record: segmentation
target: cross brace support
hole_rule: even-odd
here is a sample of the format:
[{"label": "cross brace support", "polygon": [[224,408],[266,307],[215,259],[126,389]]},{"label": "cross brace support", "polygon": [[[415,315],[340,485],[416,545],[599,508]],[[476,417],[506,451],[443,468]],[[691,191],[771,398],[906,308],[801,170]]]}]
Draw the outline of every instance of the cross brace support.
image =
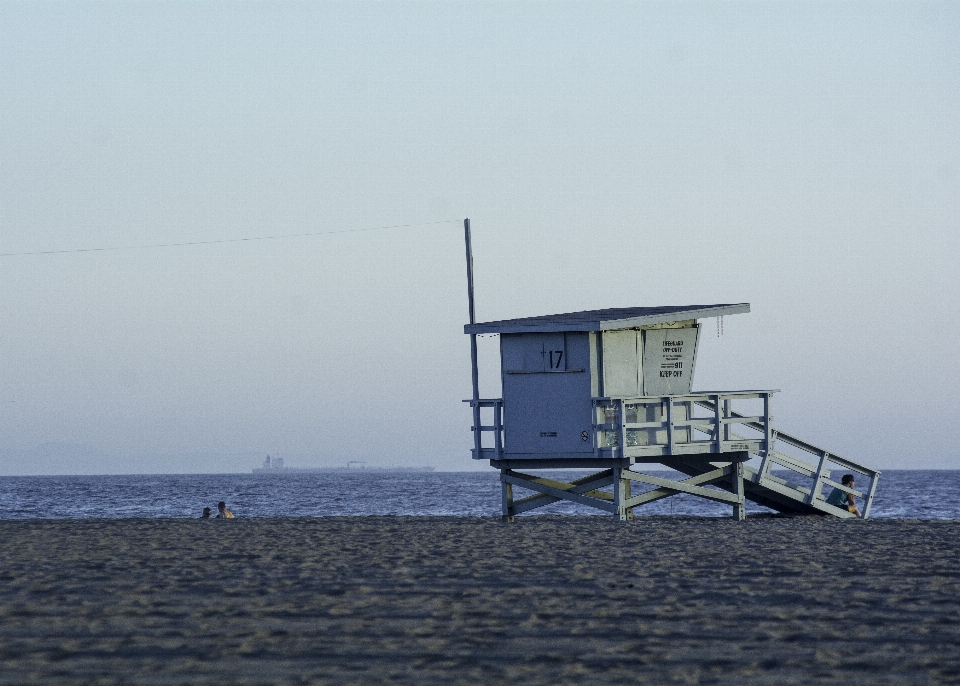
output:
[{"label": "cross brace support", "polygon": [[[612,514],[619,521],[633,519],[633,508],[680,493],[685,493],[710,500],[732,505],[735,520],[744,520],[744,470],[741,462],[736,461],[705,473],[679,481],[657,477],[621,468],[606,469],[569,482],[530,475],[510,469],[501,469],[503,510],[502,520],[511,523],[515,516],[562,500],[573,502]],[[631,495],[631,482],[648,484],[657,487],[635,496]],[[536,494],[514,501],[513,495],[513,486],[532,490]],[[729,492],[704,487],[718,483],[729,484]],[[600,489],[613,486],[613,493]]]}]

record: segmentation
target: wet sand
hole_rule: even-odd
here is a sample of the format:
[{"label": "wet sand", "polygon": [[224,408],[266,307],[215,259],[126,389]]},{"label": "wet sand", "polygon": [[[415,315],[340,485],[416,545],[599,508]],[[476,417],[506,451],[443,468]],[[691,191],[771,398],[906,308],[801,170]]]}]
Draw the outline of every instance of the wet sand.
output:
[{"label": "wet sand", "polygon": [[603,517],[527,517],[507,526],[494,519],[422,517],[356,517],[308,519],[0,521],[0,684],[121,684],[625,683],[850,684],[960,683],[960,521],[783,519],[733,520],[645,518],[621,525]]}]

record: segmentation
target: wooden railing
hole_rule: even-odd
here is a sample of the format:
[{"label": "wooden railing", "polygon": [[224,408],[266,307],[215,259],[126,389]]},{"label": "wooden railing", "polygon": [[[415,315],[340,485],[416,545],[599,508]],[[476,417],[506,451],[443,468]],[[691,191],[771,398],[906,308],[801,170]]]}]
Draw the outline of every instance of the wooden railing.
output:
[{"label": "wooden railing", "polygon": [[[770,402],[775,390],[750,390],[729,392],[706,392],[683,395],[624,398],[594,398],[594,453],[596,457],[615,457],[652,458],[659,456],[746,451],[754,453],[765,452],[771,441],[772,430],[770,414]],[[749,416],[733,412],[732,402],[761,399],[763,408],[760,414]],[[747,438],[734,434],[731,429],[738,424],[761,426],[762,437]],[[697,406],[711,408],[710,416],[695,416]]]},{"label": "wooden railing", "polygon": [[[473,459],[502,459],[503,455],[503,399],[480,399],[478,400],[464,400],[463,402],[469,403],[473,411],[473,424],[472,429],[474,437],[474,447],[471,452]],[[481,408],[493,408],[493,424],[489,425],[481,424]],[[492,449],[483,447],[482,432],[493,432],[494,444]]]}]

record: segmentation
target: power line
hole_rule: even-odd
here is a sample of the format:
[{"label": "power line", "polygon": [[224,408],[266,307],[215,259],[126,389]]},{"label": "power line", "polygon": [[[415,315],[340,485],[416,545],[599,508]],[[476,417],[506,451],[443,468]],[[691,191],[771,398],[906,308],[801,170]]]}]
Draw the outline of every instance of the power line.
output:
[{"label": "power line", "polygon": [[337,234],[376,231],[401,228],[408,228],[453,223],[460,223],[462,219],[431,222],[395,225],[330,231],[312,232],[296,234],[283,234],[267,236],[178,242],[114,247],[102,247],[71,249],[45,250],[20,252],[0,253],[0,257],[9,257],[62,254],[100,252],[194,246],[231,243],[263,241]]}]

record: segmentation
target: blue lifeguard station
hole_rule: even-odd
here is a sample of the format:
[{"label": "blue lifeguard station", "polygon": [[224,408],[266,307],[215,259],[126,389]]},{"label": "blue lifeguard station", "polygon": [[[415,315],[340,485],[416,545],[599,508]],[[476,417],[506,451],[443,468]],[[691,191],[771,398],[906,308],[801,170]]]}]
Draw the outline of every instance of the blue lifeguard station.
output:
[{"label": "blue lifeguard station", "polygon": [[[473,459],[486,460],[501,473],[503,519],[511,522],[515,516],[564,499],[611,513],[620,520],[632,519],[635,508],[682,492],[731,505],[735,519],[743,519],[745,499],[782,513],[855,517],[853,513],[826,502],[825,487],[838,488],[862,500],[862,516],[868,517],[880,472],[780,431],[772,425],[771,406],[776,390],[692,391],[702,320],[750,312],[748,303],[604,309],[477,323],[474,316],[472,256],[469,221],[465,221],[470,321],[463,331],[471,337],[473,396],[468,402],[473,412]],[[502,398],[480,398],[476,335],[499,334]],[[567,482],[527,474],[527,470],[543,470],[594,469],[591,475]],[[864,476],[867,486],[864,492],[843,486],[834,474],[838,469]],[[643,466],[662,465],[689,477],[680,481],[641,472]],[[534,492],[526,498],[514,499],[514,486]]]}]

